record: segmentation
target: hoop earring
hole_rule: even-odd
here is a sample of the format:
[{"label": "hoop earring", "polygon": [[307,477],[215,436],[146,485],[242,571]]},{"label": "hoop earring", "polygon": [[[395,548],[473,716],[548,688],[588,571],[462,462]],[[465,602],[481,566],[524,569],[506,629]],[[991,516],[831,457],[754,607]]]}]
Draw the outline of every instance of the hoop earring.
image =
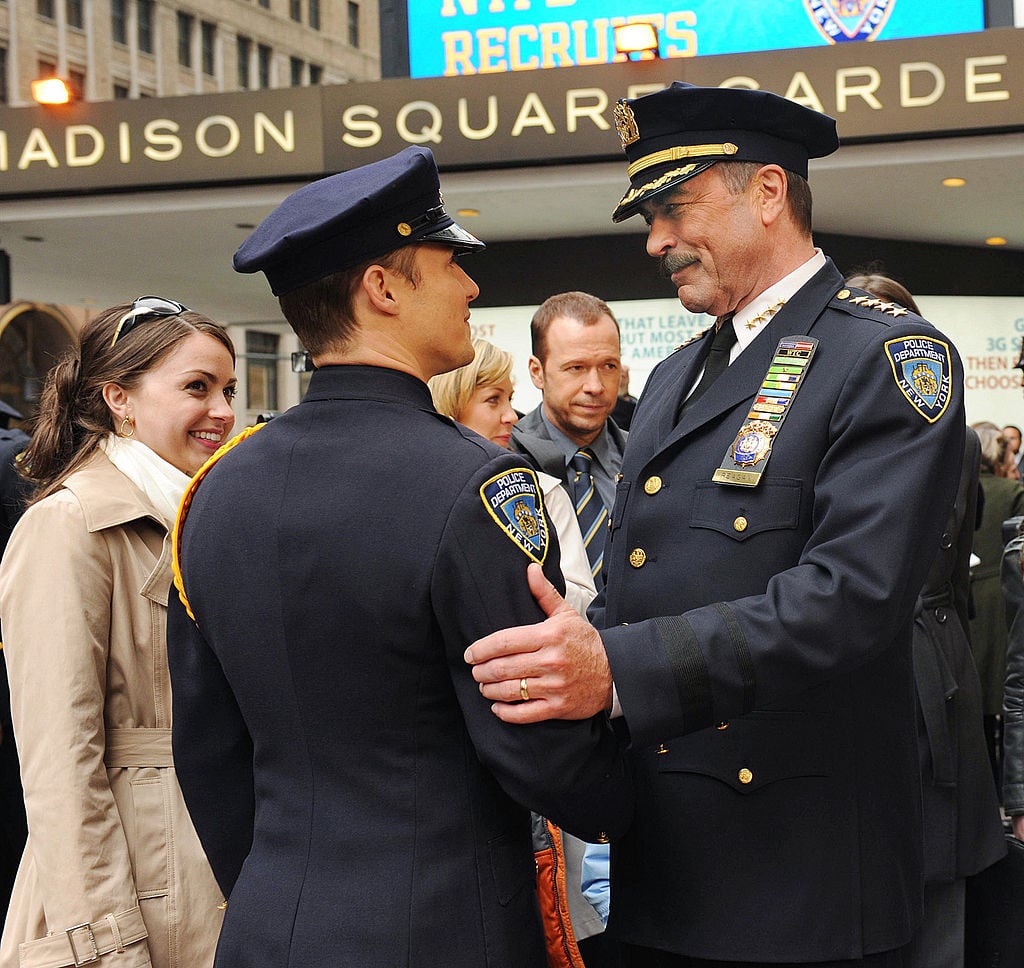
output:
[{"label": "hoop earring", "polygon": [[135,429],[134,424],[129,416],[125,416],[122,421],[118,430],[118,436],[125,438],[130,438],[134,436]]}]

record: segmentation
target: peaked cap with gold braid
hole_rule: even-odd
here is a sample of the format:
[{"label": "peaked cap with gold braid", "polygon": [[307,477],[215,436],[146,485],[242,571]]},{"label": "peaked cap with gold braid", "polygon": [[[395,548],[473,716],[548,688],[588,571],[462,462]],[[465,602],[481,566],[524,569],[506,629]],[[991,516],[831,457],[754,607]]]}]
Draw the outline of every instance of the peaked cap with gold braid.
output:
[{"label": "peaked cap with gold braid", "polygon": [[753,162],[778,165],[806,178],[809,158],[829,155],[839,147],[835,119],[770,92],[736,88],[707,88],[676,81],[670,87],[635,99],[620,99],[614,111],[616,127],[629,164],[627,170],[631,186],[615,208],[612,218],[615,223],[636,214],[644,200],[696,176],[718,161]]}]

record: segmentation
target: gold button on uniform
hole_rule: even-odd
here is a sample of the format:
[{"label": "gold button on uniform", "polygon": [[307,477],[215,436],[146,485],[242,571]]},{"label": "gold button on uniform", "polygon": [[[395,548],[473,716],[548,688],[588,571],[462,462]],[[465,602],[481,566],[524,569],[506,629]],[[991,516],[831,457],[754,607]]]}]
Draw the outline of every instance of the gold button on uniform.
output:
[{"label": "gold button on uniform", "polygon": [[641,548],[636,548],[631,551],[629,557],[629,562],[633,568],[642,568],[646,560],[646,552]]},{"label": "gold button on uniform", "polygon": [[748,521],[743,515],[735,517],[733,524],[734,530],[738,532],[742,532],[746,530],[748,526]]},{"label": "gold button on uniform", "polygon": [[717,723],[715,728],[720,731],[725,730],[729,728],[729,721],[723,721],[718,723]]},{"label": "gold button on uniform", "polygon": [[645,492],[649,495],[657,494],[663,486],[663,481],[659,476],[653,475],[646,480],[644,486]]},{"label": "gold button on uniform", "polygon": [[661,743],[655,751],[657,755],[663,755],[669,752],[668,748],[662,743]]},{"label": "gold button on uniform", "polygon": [[742,768],[737,775],[740,783],[745,785],[752,782],[753,776],[752,772],[746,768]]}]

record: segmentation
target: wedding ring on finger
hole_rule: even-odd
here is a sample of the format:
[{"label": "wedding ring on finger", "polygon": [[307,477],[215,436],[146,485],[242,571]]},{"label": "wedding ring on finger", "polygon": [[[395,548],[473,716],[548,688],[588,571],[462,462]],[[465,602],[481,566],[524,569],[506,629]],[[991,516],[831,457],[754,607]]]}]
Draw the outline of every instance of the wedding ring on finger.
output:
[{"label": "wedding ring on finger", "polygon": [[528,690],[527,677],[520,678],[520,695],[523,701],[529,701],[530,698]]}]

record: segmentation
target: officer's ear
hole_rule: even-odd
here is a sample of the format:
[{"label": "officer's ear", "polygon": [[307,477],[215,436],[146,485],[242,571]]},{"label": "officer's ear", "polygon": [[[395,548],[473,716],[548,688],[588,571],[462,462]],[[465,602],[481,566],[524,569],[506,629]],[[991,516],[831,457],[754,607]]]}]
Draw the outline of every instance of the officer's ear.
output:
[{"label": "officer's ear", "polygon": [[371,305],[376,311],[389,315],[397,315],[399,307],[394,290],[394,274],[378,264],[371,264],[364,270],[360,283],[360,288],[366,295]]},{"label": "officer's ear", "polygon": [[764,225],[774,223],[785,210],[788,191],[788,179],[783,169],[777,165],[765,165],[758,170],[754,177],[753,191],[758,213]]}]

